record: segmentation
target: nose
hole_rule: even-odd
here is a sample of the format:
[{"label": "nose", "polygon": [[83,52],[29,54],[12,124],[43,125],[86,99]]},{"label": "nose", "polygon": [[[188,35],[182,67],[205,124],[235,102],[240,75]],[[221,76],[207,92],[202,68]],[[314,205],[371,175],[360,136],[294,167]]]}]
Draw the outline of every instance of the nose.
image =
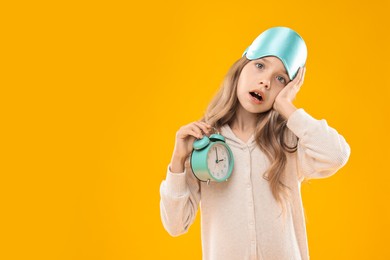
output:
[{"label": "nose", "polygon": [[271,88],[270,87],[270,80],[268,79],[262,78],[264,79],[259,80],[259,84],[261,85],[265,85],[263,86],[267,89]]},{"label": "nose", "polygon": [[263,86],[267,89],[271,88],[270,87],[271,80],[272,76],[272,72],[268,70],[265,70],[264,72],[259,75],[258,82],[261,85],[259,86]]}]

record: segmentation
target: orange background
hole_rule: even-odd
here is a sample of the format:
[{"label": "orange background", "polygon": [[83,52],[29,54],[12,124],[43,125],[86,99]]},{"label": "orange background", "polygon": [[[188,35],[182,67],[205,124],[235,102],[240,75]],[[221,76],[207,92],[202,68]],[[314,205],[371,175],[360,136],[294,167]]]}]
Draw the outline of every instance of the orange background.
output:
[{"label": "orange background", "polygon": [[173,148],[175,132],[180,126],[199,119],[228,69],[260,32],[272,26],[288,26],[302,35],[308,46],[307,76],[295,102],[316,118],[324,118],[346,138],[352,151],[348,164],[331,178],[312,181],[302,187],[311,259],[390,259],[388,247],[389,225],[389,140],[388,136],[389,106],[389,1],[370,0],[360,4],[355,1],[199,1],[9,1],[1,4],[0,13],[1,38],[0,103],[1,108],[0,217],[0,259],[201,259],[201,248],[199,216],[187,235],[173,238],[162,228],[159,212],[159,185],[164,178]]}]

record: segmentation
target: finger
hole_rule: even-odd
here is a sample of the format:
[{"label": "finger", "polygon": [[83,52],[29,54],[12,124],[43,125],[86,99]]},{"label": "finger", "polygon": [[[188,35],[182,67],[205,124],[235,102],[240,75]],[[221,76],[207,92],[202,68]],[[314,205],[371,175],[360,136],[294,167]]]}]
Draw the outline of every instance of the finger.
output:
[{"label": "finger", "polygon": [[210,124],[207,123],[202,121],[198,121],[197,123],[201,124],[203,126],[202,130],[205,131],[209,132],[210,133],[213,128]]},{"label": "finger", "polygon": [[178,133],[178,138],[183,139],[187,138],[188,136],[192,136],[199,139],[202,138],[202,133],[201,135],[200,131],[196,131],[190,128],[191,127],[187,127],[183,129],[181,129],[183,130]]},{"label": "finger", "polygon": [[200,123],[206,126],[206,127],[211,129],[213,127],[211,125],[205,122],[201,121],[198,122]]},{"label": "finger", "polygon": [[210,128],[208,128],[206,124],[202,122],[194,122],[195,125],[200,128],[203,132],[203,133],[208,134],[210,132]]},{"label": "finger", "polygon": [[288,83],[287,86],[291,87],[298,83],[298,82],[300,78],[301,70],[301,66],[298,70],[296,75],[295,78]]},{"label": "finger", "polygon": [[301,81],[303,76],[304,68],[302,67],[300,67],[299,72],[299,81]]},{"label": "finger", "polygon": [[195,124],[193,123],[192,125],[191,123],[190,130],[196,133],[198,135],[195,137],[199,138],[202,138],[203,136],[201,128],[200,128]]},{"label": "finger", "polygon": [[299,84],[299,86],[300,88],[303,84],[306,71],[306,67],[302,67],[302,71]]},{"label": "finger", "polygon": [[203,135],[198,133],[198,132],[191,130],[188,132],[188,135],[190,135],[198,139],[200,139],[204,136]]},{"label": "finger", "polygon": [[203,134],[202,136],[202,130],[201,130],[196,126],[191,126],[191,127],[188,132],[190,133],[191,132],[196,133],[194,136],[197,138],[202,138]]},{"label": "finger", "polygon": [[298,74],[296,78],[297,78],[296,86],[295,86],[298,90],[300,87],[303,83],[304,68],[302,67],[300,67]]},{"label": "finger", "polygon": [[191,129],[193,129],[198,132],[199,131],[202,135],[202,133],[206,133],[207,132],[207,128],[203,126],[203,125],[198,122],[194,122],[193,124],[193,128]]},{"label": "finger", "polygon": [[[182,138],[183,139],[187,137],[188,135],[192,135],[194,133],[195,133],[195,137],[201,136],[201,134],[202,134],[200,129],[192,124],[192,123],[189,124],[182,127],[181,128],[178,132],[178,137]],[[189,133],[193,132],[192,134]]]},{"label": "finger", "polygon": [[305,77],[306,70],[306,67],[304,67],[302,78],[302,85]]}]

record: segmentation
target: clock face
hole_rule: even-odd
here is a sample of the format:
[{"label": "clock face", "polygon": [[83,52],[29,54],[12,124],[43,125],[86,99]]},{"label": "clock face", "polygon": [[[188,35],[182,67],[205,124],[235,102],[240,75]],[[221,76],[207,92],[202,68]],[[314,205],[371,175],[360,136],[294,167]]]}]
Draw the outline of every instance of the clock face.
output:
[{"label": "clock face", "polygon": [[209,150],[207,157],[207,161],[208,167],[210,174],[214,176],[215,178],[220,179],[226,178],[228,174],[229,170],[230,159],[228,151],[226,147],[223,144],[215,143]]}]

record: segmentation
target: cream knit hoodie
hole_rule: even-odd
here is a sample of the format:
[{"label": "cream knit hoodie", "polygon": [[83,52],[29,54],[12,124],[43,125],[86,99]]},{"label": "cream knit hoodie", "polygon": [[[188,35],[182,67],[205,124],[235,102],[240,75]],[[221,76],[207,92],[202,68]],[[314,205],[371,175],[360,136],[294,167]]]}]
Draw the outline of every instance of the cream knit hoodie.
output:
[{"label": "cream knit hoodie", "polygon": [[171,236],[178,236],[187,232],[195,218],[199,204],[201,212],[201,227],[203,260],[210,260],[288,260],[309,259],[306,231],[300,188],[303,179],[330,177],[346,164],[350,154],[350,148],[345,139],[329,126],[325,120],[316,120],[308,114],[301,108],[295,111],[289,118],[286,126],[299,138],[297,152],[287,155],[287,163],[283,182],[290,188],[291,198],[285,217],[281,215],[282,210],[272,195],[268,181],[262,177],[270,164],[266,156],[257,146],[253,136],[245,143],[236,137],[228,125],[222,126],[221,133],[225,138],[233,153],[235,162],[232,175],[227,182],[219,183],[212,182],[208,185],[196,179],[188,166],[183,173],[171,173],[169,166],[166,178],[160,186],[161,199],[160,204],[162,224]]}]

